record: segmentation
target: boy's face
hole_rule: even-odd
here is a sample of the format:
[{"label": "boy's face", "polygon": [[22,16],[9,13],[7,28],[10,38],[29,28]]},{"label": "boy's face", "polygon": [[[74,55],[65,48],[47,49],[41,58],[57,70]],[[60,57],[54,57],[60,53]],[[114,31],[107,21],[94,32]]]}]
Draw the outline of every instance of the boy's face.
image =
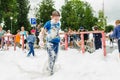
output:
[{"label": "boy's face", "polygon": [[54,23],[56,23],[60,20],[60,16],[52,16],[52,19]]}]

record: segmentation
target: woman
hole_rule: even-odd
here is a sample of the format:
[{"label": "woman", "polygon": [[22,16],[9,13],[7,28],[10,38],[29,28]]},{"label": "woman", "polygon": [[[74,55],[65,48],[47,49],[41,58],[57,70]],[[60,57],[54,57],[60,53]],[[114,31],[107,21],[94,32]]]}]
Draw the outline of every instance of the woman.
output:
[{"label": "woman", "polygon": [[116,27],[115,27],[112,35],[111,36],[112,38],[113,36],[113,38],[118,40],[118,45],[119,57],[120,59],[120,20],[116,20],[115,25],[116,23]]}]

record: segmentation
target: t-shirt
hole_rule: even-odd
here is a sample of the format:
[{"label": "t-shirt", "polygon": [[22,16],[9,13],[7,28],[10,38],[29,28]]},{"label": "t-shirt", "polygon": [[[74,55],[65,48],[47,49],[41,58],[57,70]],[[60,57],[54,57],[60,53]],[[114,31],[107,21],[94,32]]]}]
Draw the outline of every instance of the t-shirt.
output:
[{"label": "t-shirt", "polygon": [[2,37],[4,35],[5,31],[3,30],[1,31],[0,32],[0,37]]},{"label": "t-shirt", "polygon": [[13,34],[8,33],[3,35],[5,36],[4,39],[6,41],[8,41],[8,35],[9,37],[9,41],[12,41],[12,38],[10,36]]},{"label": "t-shirt", "polygon": [[94,33],[93,36],[95,40],[95,42],[97,42],[101,41],[102,35],[101,33]]},{"label": "t-shirt", "polygon": [[20,43],[20,34],[17,34],[15,38],[15,42],[18,43]]},{"label": "t-shirt", "polygon": [[59,31],[60,29],[60,22],[56,23],[51,22],[53,21],[49,21],[45,23],[47,24],[44,25],[44,27],[47,31],[47,38],[46,38],[48,42],[59,43],[60,41]]},{"label": "t-shirt", "polygon": [[25,31],[21,31],[20,34],[22,37],[24,34],[24,39],[28,38],[27,37],[27,32]]}]

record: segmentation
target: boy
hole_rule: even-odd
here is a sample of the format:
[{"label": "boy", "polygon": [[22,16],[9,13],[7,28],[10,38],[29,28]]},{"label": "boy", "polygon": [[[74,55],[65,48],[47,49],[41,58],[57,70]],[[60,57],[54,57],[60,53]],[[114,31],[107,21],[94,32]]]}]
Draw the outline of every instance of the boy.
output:
[{"label": "boy", "polygon": [[31,35],[29,35],[28,34],[27,41],[29,45],[30,50],[27,56],[29,57],[31,54],[31,52],[33,56],[35,56],[34,51],[34,44],[36,39],[35,35],[35,31],[33,30],[29,31],[31,32]]},{"label": "boy", "polygon": [[45,31],[46,29],[47,35],[47,39],[46,37],[47,41],[47,50],[49,57],[49,62],[48,60],[49,64],[48,62],[49,66],[48,68],[50,72],[50,75],[53,75],[53,70],[55,62],[57,57],[59,44],[60,40],[59,34],[60,26],[60,13],[57,11],[53,11],[51,16],[51,20],[47,22],[46,23],[44,26]]}]

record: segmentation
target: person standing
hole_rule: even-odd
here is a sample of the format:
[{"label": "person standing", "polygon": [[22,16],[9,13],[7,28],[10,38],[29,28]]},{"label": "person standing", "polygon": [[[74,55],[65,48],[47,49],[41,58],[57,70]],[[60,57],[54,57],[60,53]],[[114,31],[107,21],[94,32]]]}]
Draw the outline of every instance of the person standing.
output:
[{"label": "person standing", "polygon": [[[102,42],[101,37],[102,39],[102,34],[100,33],[93,33],[94,42],[95,48],[95,50],[97,50],[101,48],[102,48]],[[96,25],[94,28],[94,31],[98,31],[98,27]]]},{"label": "person standing", "polygon": [[36,44],[39,45],[39,40],[40,42],[39,36],[38,38],[40,31],[40,27],[42,26],[38,25],[37,25],[35,34],[36,36],[36,40],[37,40]]},{"label": "person standing", "polygon": [[17,47],[18,45],[19,49],[21,47],[20,42],[20,30],[17,30],[17,33],[15,37],[15,43]]},{"label": "person standing", "polygon": [[34,57],[35,55],[34,48],[34,44],[36,39],[35,34],[35,30],[32,30],[30,31],[31,35],[28,35],[27,39],[28,45],[29,43],[29,48],[30,50],[27,56],[28,58],[31,54],[31,52]]},{"label": "person standing", "polygon": [[5,32],[2,27],[0,24],[0,48],[2,51],[4,43],[2,41],[2,37],[5,33]]},{"label": "person standing", "polygon": [[39,39],[39,44],[40,48],[43,48],[44,46],[44,34],[45,36],[44,28],[41,28],[41,30],[38,37]]},{"label": "person standing", "polygon": [[115,24],[116,26],[113,31],[113,34],[110,36],[113,37],[115,40],[116,38],[118,42],[118,46],[119,56],[120,59],[120,20],[116,20]]},{"label": "person standing", "polygon": [[46,37],[47,45],[47,51],[49,56],[49,60],[48,63],[49,61],[48,65],[49,63],[48,70],[50,71],[50,75],[53,75],[53,70],[55,62],[57,58],[59,46],[60,40],[59,32],[61,24],[60,23],[60,13],[57,11],[53,11],[51,16],[51,20],[45,23],[44,28],[46,30],[47,34],[47,39]]},{"label": "person standing", "polygon": [[11,43],[12,45],[12,37],[11,39],[12,33],[11,35],[10,30],[8,30],[4,35],[4,40],[5,46],[5,50],[6,50],[10,49],[8,48]]},{"label": "person standing", "polygon": [[[22,39],[23,41],[22,36],[24,36],[24,49],[26,49],[26,47],[27,39],[26,41],[27,35],[27,30],[26,32],[23,25],[21,28],[20,34],[21,36],[21,41]],[[23,42],[22,40],[21,42]],[[26,54],[26,51],[25,52]]]}]

